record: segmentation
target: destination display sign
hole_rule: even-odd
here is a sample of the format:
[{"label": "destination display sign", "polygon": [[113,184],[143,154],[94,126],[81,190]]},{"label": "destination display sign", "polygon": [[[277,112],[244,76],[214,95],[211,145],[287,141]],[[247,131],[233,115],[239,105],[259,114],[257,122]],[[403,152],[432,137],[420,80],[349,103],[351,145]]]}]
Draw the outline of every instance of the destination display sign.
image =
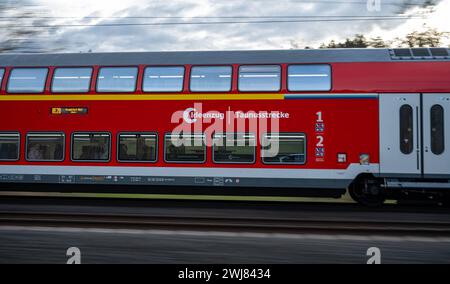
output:
[{"label": "destination display sign", "polygon": [[86,107],[54,107],[52,108],[51,109],[51,114],[56,115],[77,114],[87,114],[88,112],[88,108]]}]

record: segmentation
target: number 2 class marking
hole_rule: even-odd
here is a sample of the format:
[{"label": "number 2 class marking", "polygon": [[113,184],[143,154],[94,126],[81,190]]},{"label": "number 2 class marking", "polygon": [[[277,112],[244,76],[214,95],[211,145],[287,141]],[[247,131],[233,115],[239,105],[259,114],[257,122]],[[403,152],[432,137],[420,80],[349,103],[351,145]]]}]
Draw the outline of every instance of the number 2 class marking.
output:
[{"label": "number 2 class marking", "polygon": [[318,135],[323,133],[325,128],[325,124],[323,121],[323,116],[322,111],[318,111],[317,113],[316,111],[316,123],[315,121],[316,127],[315,126],[316,136],[316,141],[317,139],[316,148],[316,154],[315,154],[318,159],[322,160],[324,156],[324,150],[325,152],[323,141],[324,143],[324,139],[323,135]]},{"label": "number 2 class marking", "polygon": [[318,141],[316,145],[318,147],[323,147],[323,140],[324,140],[323,136],[319,135],[317,136],[316,137]]}]

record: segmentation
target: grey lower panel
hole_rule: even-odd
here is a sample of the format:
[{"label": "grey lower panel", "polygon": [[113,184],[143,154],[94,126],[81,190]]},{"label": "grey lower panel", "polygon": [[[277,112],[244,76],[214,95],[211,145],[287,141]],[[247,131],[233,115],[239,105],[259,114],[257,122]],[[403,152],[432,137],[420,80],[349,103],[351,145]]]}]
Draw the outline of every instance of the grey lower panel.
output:
[{"label": "grey lower panel", "polygon": [[422,175],[420,174],[411,174],[393,173],[375,173],[374,175],[375,177],[386,178],[422,178]]},{"label": "grey lower panel", "polygon": [[387,179],[386,184],[388,188],[397,188],[418,189],[446,189],[450,190],[450,180],[446,182],[413,182],[394,180],[388,180]]},{"label": "grey lower panel", "polygon": [[450,174],[424,174],[426,175],[418,174],[408,174],[388,173],[378,173],[380,174],[374,173],[375,178],[376,177],[387,178],[416,178],[435,179],[450,179]]},{"label": "grey lower panel", "polygon": [[258,178],[214,177],[172,177],[150,176],[114,176],[92,175],[38,175],[16,174],[0,174],[0,183],[27,183],[60,184],[91,184],[108,185],[112,184],[123,185],[137,185],[180,186],[206,186],[229,187],[274,187],[297,188],[313,188],[346,189],[352,180],[340,179],[300,179],[278,178]]}]

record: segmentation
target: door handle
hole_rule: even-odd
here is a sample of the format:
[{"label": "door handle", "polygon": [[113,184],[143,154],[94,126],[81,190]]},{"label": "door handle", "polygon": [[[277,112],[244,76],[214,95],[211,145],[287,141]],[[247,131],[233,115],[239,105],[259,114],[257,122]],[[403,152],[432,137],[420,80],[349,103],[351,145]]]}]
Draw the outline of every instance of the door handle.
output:
[{"label": "door handle", "polygon": [[419,107],[417,105],[416,110],[416,127],[415,125],[416,133],[416,148],[419,152],[420,148],[420,141],[419,143],[420,135],[420,130],[419,115],[420,115],[419,111]]},{"label": "door handle", "polygon": [[416,151],[417,157],[416,155],[417,166],[417,170],[420,170],[420,144],[419,140],[420,136],[420,132],[419,115],[420,115],[419,111],[419,106],[416,106],[416,128],[415,126],[416,132]]},{"label": "door handle", "polygon": [[420,151],[418,150],[416,150],[416,157],[417,165],[417,169],[420,170]]}]

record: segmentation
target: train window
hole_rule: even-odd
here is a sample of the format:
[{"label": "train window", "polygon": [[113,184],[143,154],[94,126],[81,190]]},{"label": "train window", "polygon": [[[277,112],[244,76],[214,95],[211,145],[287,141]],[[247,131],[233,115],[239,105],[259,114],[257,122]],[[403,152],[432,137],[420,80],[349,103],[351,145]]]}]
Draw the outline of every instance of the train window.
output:
[{"label": "train window", "polygon": [[318,65],[292,65],[288,66],[288,87],[289,91],[329,91],[331,88],[331,66],[324,64],[320,64]]},{"label": "train window", "polygon": [[11,72],[10,76],[8,81],[7,92],[12,93],[41,93],[44,91],[48,70],[47,68],[14,68]]},{"label": "train window", "polygon": [[17,160],[19,159],[20,139],[20,135],[17,133],[0,133],[0,160],[3,161],[12,161]]},{"label": "train window", "polygon": [[110,153],[110,134],[106,133],[74,133],[72,141],[72,160],[77,161],[109,161]]},{"label": "train window", "polygon": [[118,151],[118,160],[121,161],[140,162],[138,161],[147,162],[155,162],[157,159],[157,135],[148,133],[132,134],[125,133],[123,134],[119,134]]},{"label": "train window", "polygon": [[440,105],[433,105],[430,111],[431,133],[431,150],[435,155],[439,155],[443,153],[445,149],[444,126],[444,108]]},{"label": "train window", "polygon": [[272,133],[263,135],[262,148],[262,157],[263,163],[270,164],[304,164],[306,161],[306,139],[304,134],[290,133]]},{"label": "train window", "polygon": [[195,66],[191,68],[190,91],[200,92],[204,92],[209,91],[216,92],[220,91],[227,92],[231,90],[232,70],[232,66]]},{"label": "train window", "polygon": [[246,133],[226,133],[224,134],[215,134],[213,140],[213,161],[216,163],[253,163],[255,160],[255,152],[256,140],[254,134]]},{"label": "train window", "polygon": [[144,92],[179,92],[183,90],[184,71],[184,67],[179,66],[177,67],[147,67],[144,72],[143,89]]},{"label": "train window", "polygon": [[412,153],[413,149],[413,108],[409,105],[404,104],[400,108],[400,149],[403,154],[408,154]]},{"label": "train window", "polygon": [[31,133],[27,135],[26,146],[27,153],[26,158],[29,161],[60,161],[64,160],[64,155],[65,143],[64,134],[60,133]]},{"label": "train window", "polygon": [[136,88],[137,76],[138,72],[138,68],[134,67],[106,67],[100,69],[99,75],[97,81],[97,92],[134,92]]},{"label": "train window", "polygon": [[203,163],[206,159],[206,146],[204,142],[204,134],[183,134],[185,135],[165,134],[165,158],[166,162],[198,163]]},{"label": "train window", "polygon": [[239,66],[239,76],[238,87],[240,91],[276,91],[280,90],[281,74],[281,70],[280,66],[276,65],[258,65],[253,66]]},{"label": "train window", "polygon": [[57,68],[54,73],[52,85],[52,92],[57,93],[65,92],[80,93],[85,93],[89,91],[92,73],[92,68]]},{"label": "train window", "polygon": [[0,86],[1,86],[3,78],[4,72],[5,72],[3,68],[2,70],[0,67]]}]

